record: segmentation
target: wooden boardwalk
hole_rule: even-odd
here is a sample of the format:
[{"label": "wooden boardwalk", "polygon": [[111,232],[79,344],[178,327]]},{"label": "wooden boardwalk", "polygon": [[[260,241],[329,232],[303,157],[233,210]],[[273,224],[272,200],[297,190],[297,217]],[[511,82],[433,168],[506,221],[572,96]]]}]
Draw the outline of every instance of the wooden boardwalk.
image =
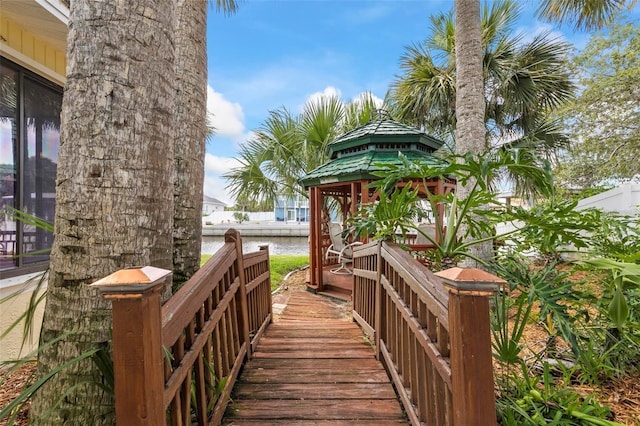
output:
[{"label": "wooden boardwalk", "polygon": [[359,327],[349,319],[345,319],[338,302],[304,291],[292,293],[280,319],[269,326],[259,343],[252,359],[246,364],[232,395],[232,400],[227,409],[223,424],[233,425],[406,425],[407,421],[383,366],[375,359],[372,348]]}]

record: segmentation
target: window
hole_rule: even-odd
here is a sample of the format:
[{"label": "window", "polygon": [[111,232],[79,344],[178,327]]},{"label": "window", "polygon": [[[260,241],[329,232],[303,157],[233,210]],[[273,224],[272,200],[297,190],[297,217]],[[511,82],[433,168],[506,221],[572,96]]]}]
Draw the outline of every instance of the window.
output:
[{"label": "window", "polygon": [[7,207],[18,209],[50,222],[54,221],[55,205],[55,183],[59,138],[62,89],[2,57],[0,67],[0,277],[16,275],[44,268],[48,259],[48,249],[52,246],[53,234],[16,221],[7,212]]}]

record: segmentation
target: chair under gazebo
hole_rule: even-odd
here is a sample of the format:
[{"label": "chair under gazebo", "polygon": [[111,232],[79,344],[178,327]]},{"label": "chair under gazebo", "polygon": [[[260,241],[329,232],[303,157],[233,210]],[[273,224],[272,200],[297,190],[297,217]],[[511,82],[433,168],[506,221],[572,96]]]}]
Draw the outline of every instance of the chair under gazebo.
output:
[{"label": "chair under gazebo", "polygon": [[[299,181],[309,191],[310,207],[310,233],[309,242],[310,266],[308,287],[317,292],[344,298],[350,298],[353,286],[353,276],[345,272],[345,257],[327,256],[327,251],[332,244],[329,226],[332,214],[328,211],[327,200],[331,198],[336,201],[343,225],[347,218],[354,215],[362,205],[376,201],[378,195],[369,184],[378,179],[373,173],[384,169],[386,165],[401,164],[397,153],[402,152],[410,161],[419,161],[435,164],[443,161],[434,157],[433,153],[442,146],[443,142],[421,131],[390,119],[378,118],[339,137],[328,145],[330,161],[310,172]],[[426,184],[413,182],[424,196],[427,192],[440,195],[455,190],[456,180],[446,179],[429,179]],[[428,249],[428,245],[414,247],[419,250]],[[442,217],[443,211],[432,212]]]}]

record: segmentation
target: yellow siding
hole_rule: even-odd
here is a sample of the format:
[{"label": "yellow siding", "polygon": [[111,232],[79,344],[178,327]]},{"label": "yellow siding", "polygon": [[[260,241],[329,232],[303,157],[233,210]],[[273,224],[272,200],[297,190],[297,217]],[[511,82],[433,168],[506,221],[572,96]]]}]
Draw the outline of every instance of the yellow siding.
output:
[{"label": "yellow siding", "polygon": [[64,75],[66,74],[66,54],[63,52],[55,51],[55,69],[59,74]]},{"label": "yellow siding", "polygon": [[15,23],[6,18],[2,17],[0,20],[0,34],[2,42],[29,58],[48,68],[58,74],[64,76],[66,67],[66,58],[65,53],[55,49],[39,38],[25,30]]}]

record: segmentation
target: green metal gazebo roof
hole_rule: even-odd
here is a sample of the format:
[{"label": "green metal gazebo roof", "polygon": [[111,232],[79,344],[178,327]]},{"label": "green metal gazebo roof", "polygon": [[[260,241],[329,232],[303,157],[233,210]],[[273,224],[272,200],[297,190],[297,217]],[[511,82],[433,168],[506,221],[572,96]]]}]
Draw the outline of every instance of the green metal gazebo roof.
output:
[{"label": "green metal gazebo roof", "polygon": [[440,148],[443,144],[443,142],[430,136],[423,132],[414,128],[399,122],[388,119],[379,119],[368,123],[351,131],[344,134],[329,144],[329,155],[333,159],[337,153],[367,144],[376,143],[388,143],[397,144],[416,143],[422,146],[431,148],[431,152]]},{"label": "green metal gazebo roof", "polygon": [[370,122],[339,137],[329,144],[329,153],[331,161],[315,169],[299,180],[305,187],[315,186],[320,184],[375,179],[373,172],[383,170],[389,165],[400,165],[398,153],[402,152],[410,161],[419,161],[431,164],[439,164],[443,161],[433,157],[432,153],[442,146],[443,142],[430,136],[423,132],[411,127],[389,119],[380,119]]}]

